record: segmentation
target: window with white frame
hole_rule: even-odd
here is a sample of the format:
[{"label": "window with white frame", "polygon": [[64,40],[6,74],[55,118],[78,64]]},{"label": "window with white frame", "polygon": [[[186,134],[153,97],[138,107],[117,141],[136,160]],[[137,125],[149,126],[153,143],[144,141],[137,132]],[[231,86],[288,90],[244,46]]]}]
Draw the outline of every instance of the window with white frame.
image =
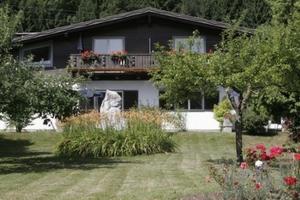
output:
[{"label": "window with white frame", "polygon": [[[190,99],[180,104],[177,104],[176,110],[177,109],[181,109],[194,111],[201,110],[212,110],[215,104],[216,105],[217,105],[219,101],[219,92],[217,91],[209,95],[204,95],[200,92],[195,92]],[[165,109],[169,110],[173,110],[175,109],[175,105],[173,104],[167,104],[165,100],[160,98],[159,103],[159,107]],[[160,96],[165,92],[161,91],[160,91]]]},{"label": "window with white frame", "polygon": [[52,62],[52,45],[48,44],[44,44],[46,45],[40,45],[34,46],[27,48],[22,49],[21,53],[21,57],[24,61],[24,59],[32,58],[32,62],[40,65],[44,67],[52,67],[53,63]]},{"label": "window with white frame", "polygon": [[110,54],[115,51],[122,51],[125,49],[124,44],[124,38],[95,38],[93,42],[93,51],[100,54]]},{"label": "window with white frame", "polygon": [[204,53],[206,52],[206,48],[205,39],[204,37],[198,37],[192,40],[188,37],[184,36],[175,36],[174,38],[173,36],[174,44],[174,49],[178,51],[186,50],[189,51],[200,53]]}]

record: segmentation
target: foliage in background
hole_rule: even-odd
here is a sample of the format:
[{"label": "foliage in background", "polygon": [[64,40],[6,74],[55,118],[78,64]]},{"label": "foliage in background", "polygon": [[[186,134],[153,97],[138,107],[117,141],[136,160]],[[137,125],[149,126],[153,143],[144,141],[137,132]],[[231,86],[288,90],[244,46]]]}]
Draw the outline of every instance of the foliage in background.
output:
[{"label": "foliage in background", "polygon": [[22,21],[22,26],[19,31],[40,31],[76,22],[93,19],[105,16],[116,14],[150,6],[153,7],[190,15],[202,17],[209,19],[217,20],[231,23],[243,16],[245,16],[241,24],[248,27],[255,27],[271,20],[271,10],[269,4],[264,0],[57,0],[53,1],[47,0],[4,0],[2,5],[6,3],[13,12],[17,12],[22,11],[24,17]]},{"label": "foliage in background", "polygon": [[251,134],[255,134],[255,135],[259,134],[263,134],[266,133],[267,130],[266,130],[265,126],[268,125],[268,121],[270,120],[270,116],[267,112],[262,109],[264,108],[258,108],[253,104],[249,106],[248,106],[244,112],[243,115],[243,129],[246,133]]},{"label": "foliage in background", "polygon": [[0,63],[2,63],[4,62],[3,57],[11,51],[12,47],[12,39],[16,30],[18,29],[21,22],[21,14],[19,13],[15,15],[12,15],[9,11],[9,10],[8,6],[0,6]]},{"label": "foliage in background", "polygon": [[99,113],[94,112],[73,117],[67,120],[63,125],[64,128],[63,139],[58,146],[57,153],[60,156],[72,158],[84,157],[103,157],[126,156],[132,156],[142,154],[148,154],[170,152],[174,152],[176,145],[170,134],[166,133],[162,130],[162,122],[166,119],[164,114],[157,111],[135,111],[129,111],[119,116],[120,120],[125,122],[125,126],[120,129],[115,128],[111,126],[105,126],[105,128],[100,128],[100,124],[110,124],[105,116],[100,118]]}]

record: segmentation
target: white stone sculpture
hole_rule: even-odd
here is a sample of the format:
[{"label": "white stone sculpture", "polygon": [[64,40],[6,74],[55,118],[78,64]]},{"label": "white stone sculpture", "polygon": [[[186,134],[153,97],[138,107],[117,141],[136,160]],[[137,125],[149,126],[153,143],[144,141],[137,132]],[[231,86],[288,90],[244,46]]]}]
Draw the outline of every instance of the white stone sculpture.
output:
[{"label": "white stone sculpture", "polygon": [[123,126],[123,121],[121,118],[121,105],[122,99],[120,95],[116,92],[114,91],[106,90],[105,96],[102,102],[100,109],[100,116],[102,120],[101,120],[100,124],[101,128],[105,128],[110,127],[120,130]]},{"label": "white stone sculpture", "polygon": [[103,100],[101,105],[100,110],[101,113],[114,112],[120,112],[121,110],[121,103],[122,99],[120,95],[116,92],[114,91],[106,90],[105,96]]}]

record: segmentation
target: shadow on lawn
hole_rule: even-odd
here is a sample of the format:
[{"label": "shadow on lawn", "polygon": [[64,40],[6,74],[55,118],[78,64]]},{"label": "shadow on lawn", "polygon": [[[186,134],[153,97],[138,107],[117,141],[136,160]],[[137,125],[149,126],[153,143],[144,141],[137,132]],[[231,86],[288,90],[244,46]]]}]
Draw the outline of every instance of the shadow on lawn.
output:
[{"label": "shadow on lawn", "polygon": [[16,140],[12,140],[6,139],[0,136],[0,174],[21,173],[40,172],[44,172],[62,169],[68,169],[89,170],[99,168],[114,168],[116,165],[121,164],[139,163],[141,162],[106,158],[92,159],[82,159],[70,160],[53,155],[53,153],[49,152],[43,152],[29,151],[27,147],[33,144],[28,140],[20,139]]},{"label": "shadow on lawn", "polygon": [[218,165],[222,165],[223,164],[228,165],[232,165],[236,163],[235,160],[227,158],[222,158],[218,159],[211,159],[207,160],[207,162]]},{"label": "shadow on lawn", "polygon": [[5,157],[18,157],[23,155],[27,155],[29,154],[28,149],[29,146],[33,144],[31,141],[23,139],[18,139],[14,140],[10,139],[7,139],[1,136],[0,137],[0,158]]}]

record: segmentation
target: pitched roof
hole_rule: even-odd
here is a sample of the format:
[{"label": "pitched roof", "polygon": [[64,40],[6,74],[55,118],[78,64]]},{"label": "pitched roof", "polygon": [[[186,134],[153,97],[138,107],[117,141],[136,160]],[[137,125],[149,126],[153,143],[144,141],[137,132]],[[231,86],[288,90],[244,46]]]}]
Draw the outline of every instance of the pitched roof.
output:
[{"label": "pitched roof", "polygon": [[[115,15],[83,22],[73,24],[59,27],[47,30],[33,34],[25,35],[15,38],[13,42],[24,42],[39,39],[45,38],[49,38],[55,36],[66,33],[76,32],[87,29],[95,27],[104,26],[110,24],[124,21],[132,19],[143,16],[156,16],[168,19],[179,21],[190,24],[198,25],[214,29],[222,30],[228,28],[230,25],[226,23],[213,20],[209,20],[202,18],[186,15],[168,11],[158,9],[150,7],[145,8],[132,11]],[[251,32],[251,29],[241,27],[239,30],[243,32]]]}]

